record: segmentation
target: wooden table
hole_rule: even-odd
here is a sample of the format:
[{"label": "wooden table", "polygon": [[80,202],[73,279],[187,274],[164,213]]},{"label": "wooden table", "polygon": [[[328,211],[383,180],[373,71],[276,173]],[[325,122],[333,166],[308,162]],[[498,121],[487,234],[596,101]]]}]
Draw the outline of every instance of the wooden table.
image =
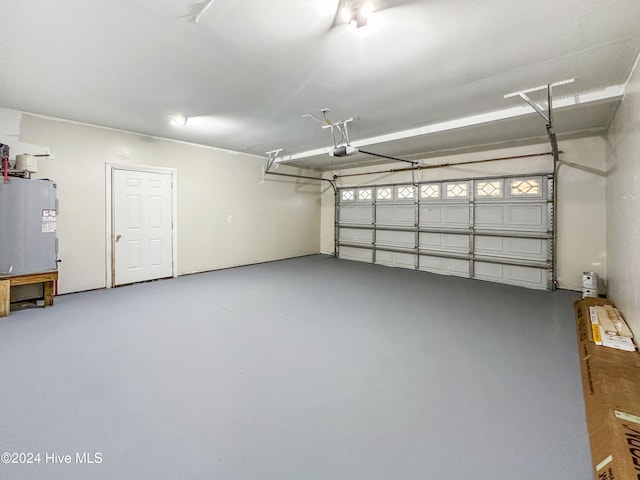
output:
[{"label": "wooden table", "polygon": [[16,275],[4,276],[0,276],[0,317],[8,316],[10,312],[10,288],[13,286],[40,283],[44,283],[44,307],[52,306],[54,299],[54,284],[58,279],[58,270],[53,271]]}]

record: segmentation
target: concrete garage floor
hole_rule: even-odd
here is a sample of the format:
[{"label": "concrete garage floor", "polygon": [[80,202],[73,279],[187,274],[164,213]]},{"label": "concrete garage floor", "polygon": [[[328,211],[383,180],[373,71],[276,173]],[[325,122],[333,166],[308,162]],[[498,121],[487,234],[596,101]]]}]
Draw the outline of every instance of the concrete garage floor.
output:
[{"label": "concrete garage floor", "polygon": [[[60,296],[53,308],[23,310],[0,320],[0,452],[40,452],[40,464],[0,464],[0,479],[68,479],[375,480],[402,479],[581,480],[592,479],[572,307],[576,292],[545,292],[340,260],[319,255],[119,288]],[[96,462],[98,452],[102,463],[76,464],[76,452]],[[70,454],[71,464],[51,463]]]}]

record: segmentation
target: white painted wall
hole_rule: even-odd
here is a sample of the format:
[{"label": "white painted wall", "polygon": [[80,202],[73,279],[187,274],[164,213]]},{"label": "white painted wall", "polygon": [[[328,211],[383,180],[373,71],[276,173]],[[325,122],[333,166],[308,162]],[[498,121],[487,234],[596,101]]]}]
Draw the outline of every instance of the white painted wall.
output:
[{"label": "white painted wall", "polygon": [[319,182],[308,182],[263,175],[264,159],[219,150],[36,116],[0,108],[0,143],[10,144],[12,156],[19,153],[43,153],[47,147],[55,154],[55,160],[40,159],[38,172],[33,178],[52,178],[58,185],[59,212],[58,223],[59,255],[62,260],[59,286],[62,293],[105,287],[107,275],[105,261],[106,237],[105,162],[177,168],[177,182],[178,274],[185,274],[315,253],[319,253],[320,223]]},{"label": "white painted wall", "polygon": [[[566,163],[560,169],[559,175],[558,238],[558,280],[560,288],[582,290],[582,271],[596,271],[601,277],[606,277],[605,232],[605,177],[606,143],[602,135],[560,142],[561,158]],[[535,173],[552,171],[552,156],[547,156],[420,171],[415,180],[423,181],[498,175]],[[425,159],[424,164],[452,163],[547,152],[551,151],[548,143],[542,143],[538,145],[508,148]],[[334,204],[333,191],[324,188],[322,196],[321,252],[328,253],[334,252]],[[367,185],[411,181],[411,173],[394,173],[339,179],[339,186]],[[395,162],[373,167],[361,167],[327,172],[327,179],[334,174],[363,172],[393,168],[401,168],[406,165]]]},{"label": "white painted wall", "polygon": [[[178,253],[179,275],[318,252],[333,253],[333,190],[327,186],[274,177],[263,179],[263,160],[255,157],[106,129],[44,118],[0,108],[0,141],[12,146],[12,153],[41,153],[48,147],[56,154],[56,160],[40,159],[40,170],[36,177],[54,179],[59,187],[60,212],[58,230],[60,245],[60,287],[62,293],[105,287],[105,162],[151,165],[178,168]],[[560,141],[563,160],[575,166],[562,166],[559,177],[559,213],[558,278],[561,288],[580,290],[582,271],[593,270],[605,278],[605,163],[608,147],[602,136]],[[421,171],[418,180],[539,172],[551,170],[551,156]],[[532,146],[517,147],[427,159],[426,164],[447,163],[550,151],[547,142]],[[617,153],[627,152],[625,159],[640,148],[629,139],[638,136],[637,112],[630,123],[636,130],[626,127],[616,134],[614,130],[638,102],[635,92],[636,104],[624,104],[608,137],[610,143],[617,137]],[[342,186],[410,181],[407,174],[386,174],[340,180]],[[336,173],[349,173],[399,167],[399,163],[325,173],[327,177]],[[629,277],[618,272],[637,264],[638,248],[635,244],[636,263],[631,264],[620,261],[611,283],[615,288],[615,279]],[[616,211],[626,208],[628,197],[610,199]],[[609,250],[615,258],[615,238],[610,235]],[[632,177],[628,171],[616,178],[629,182]],[[638,292],[638,279],[634,269],[636,284],[625,291]],[[619,236],[620,242],[629,240],[625,234]],[[609,158],[614,162],[611,144]],[[612,173],[609,183],[617,181]],[[322,190],[321,209],[318,193]],[[637,229],[637,202],[635,209]]]},{"label": "white painted wall", "polygon": [[611,299],[621,311],[634,333],[636,339],[640,338],[640,70],[637,66],[628,83],[625,96],[614,118],[607,135],[607,167],[608,175],[606,185],[607,211],[607,255],[608,288]]}]

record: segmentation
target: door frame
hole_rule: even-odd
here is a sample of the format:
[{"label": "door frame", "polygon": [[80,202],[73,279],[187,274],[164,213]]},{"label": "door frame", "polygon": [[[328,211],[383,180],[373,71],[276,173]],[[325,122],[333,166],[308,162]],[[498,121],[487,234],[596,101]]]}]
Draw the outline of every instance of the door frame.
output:
[{"label": "door frame", "polygon": [[130,164],[122,164],[109,162],[105,162],[105,180],[106,184],[105,193],[105,203],[106,207],[105,226],[106,255],[105,262],[105,277],[106,288],[112,288],[114,285],[115,274],[113,224],[114,215],[113,208],[113,176],[115,170],[122,170],[139,172],[144,173],[154,173],[171,175],[172,195],[171,193],[172,213],[172,277],[178,277],[177,233],[177,169],[144,165]]}]

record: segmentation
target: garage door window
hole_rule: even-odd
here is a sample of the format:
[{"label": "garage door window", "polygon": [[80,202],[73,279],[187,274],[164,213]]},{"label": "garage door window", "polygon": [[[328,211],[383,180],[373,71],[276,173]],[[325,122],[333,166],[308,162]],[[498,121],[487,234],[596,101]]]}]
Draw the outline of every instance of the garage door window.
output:
[{"label": "garage door window", "polygon": [[538,179],[512,179],[511,182],[511,196],[540,196],[540,183]]},{"label": "garage door window", "polygon": [[367,201],[372,199],[372,189],[361,189],[359,190],[358,191],[358,200],[361,201]]},{"label": "garage door window", "polygon": [[392,194],[392,187],[379,187],[377,191],[377,200],[391,200],[393,195]]},{"label": "garage door window", "polygon": [[488,198],[498,198],[502,196],[502,181],[497,180],[495,181],[484,181],[476,183],[476,197],[481,198],[483,197]]},{"label": "garage door window", "polygon": [[427,184],[420,186],[420,199],[440,199],[440,184]]},{"label": "garage door window", "polygon": [[354,201],[355,199],[354,190],[342,190],[341,193],[341,198],[343,202]]},{"label": "garage door window", "polygon": [[415,195],[415,190],[413,186],[402,186],[397,188],[397,198],[400,200],[413,199]]},{"label": "garage door window", "polygon": [[463,183],[450,183],[446,185],[446,198],[468,198],[468,181]]}]

